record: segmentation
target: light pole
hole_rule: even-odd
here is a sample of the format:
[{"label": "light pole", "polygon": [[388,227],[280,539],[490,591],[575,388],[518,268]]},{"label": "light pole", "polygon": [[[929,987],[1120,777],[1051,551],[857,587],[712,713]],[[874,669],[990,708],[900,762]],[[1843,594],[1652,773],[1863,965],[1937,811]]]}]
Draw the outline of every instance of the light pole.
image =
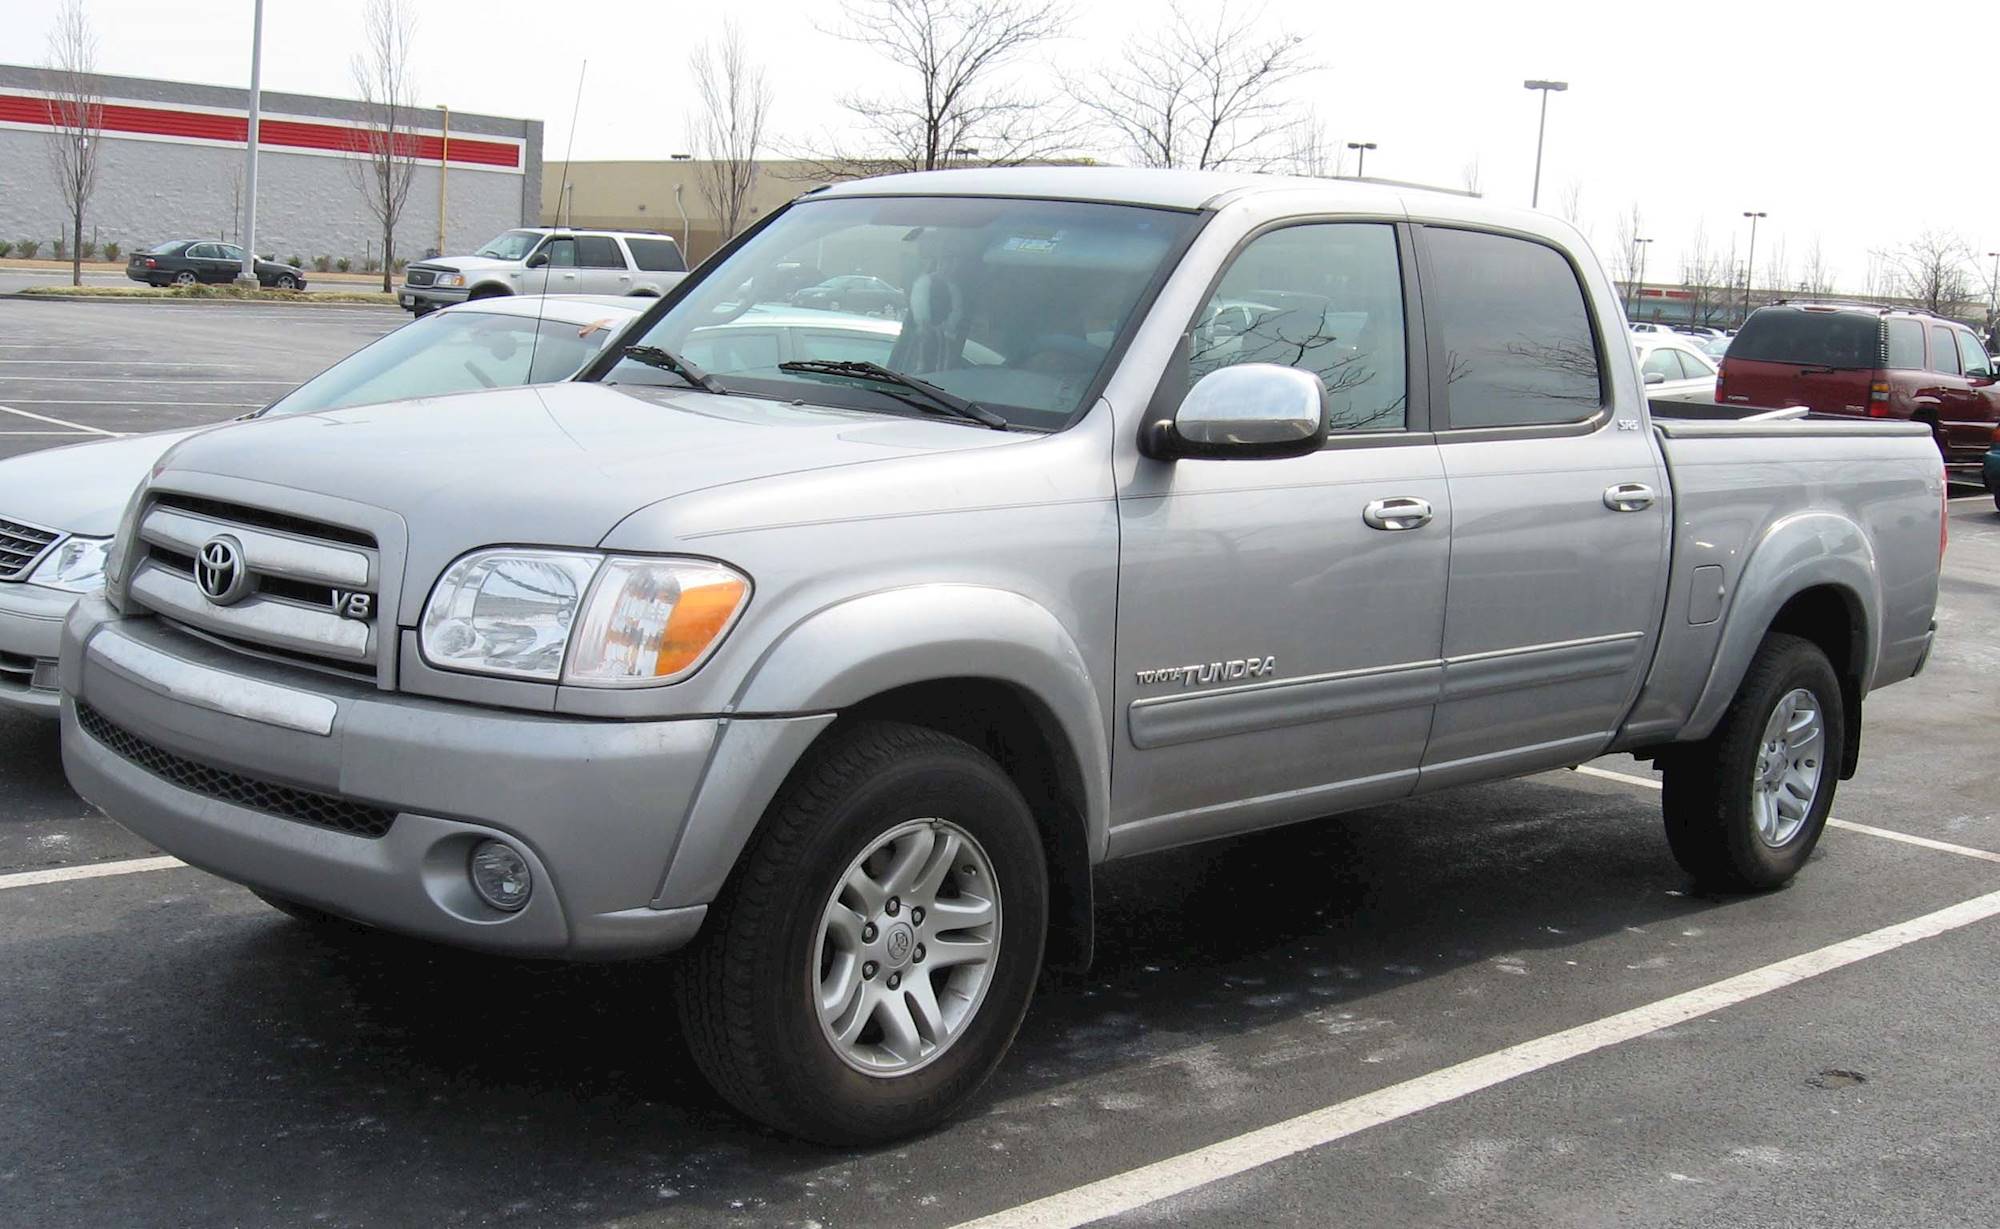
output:
[{"label": "light pole", "polygon": [[1769,216],[1765,211],[1744,211],[1743,216],[1749,219],[1751,223],[1748,252],[1745,268],[1742,320],[1746,320],[1750,310],[1751,285],[1754,280],[1754,261],[1755,243],[1758,220]]},{"label": "light pole", "polygon": [[1633,319],[1638,306],[1644,281],[1644,272],[1646,248],[1654,239],[1635,236],[1632,241],[1636,254],[1636,276],[1632,289],[1632,305],[1628,312],[1628,320]]},{"label": "light pole", "polygon": [[1346,142],[1346,148],[1358,151],[1357,178],[1365,178],[1365,158],[1368,151],[1378,148],[1377,143],[1371,142]]},{"label": "light pole", "polygon": [[438,104],[443,116],[439,192],[437,240],[437,255],[444,256],[446,249],[446,227],[450,125],[450,114],[448,105]]},{"label": "light pole", "polygon": [[259,285],[255,268],[256,250],[255,233],[258,153],[261,101],[261,33],[263,0],[255,0],[253,15],[253,42],[246,140],[246,202],[243,257],[236,283],[253,288]]},{"label": "light pole", "polygon": [[1541,92],[1540,111],[1533,188],[1531,198],[1531,208],[1538,207],[1539,183],[1542,163],[1548,95],[1552,92],[1565,92],[1569,86],[1566,82],[1547,80],[1529,80],[1524,82],[1524,88]]}]

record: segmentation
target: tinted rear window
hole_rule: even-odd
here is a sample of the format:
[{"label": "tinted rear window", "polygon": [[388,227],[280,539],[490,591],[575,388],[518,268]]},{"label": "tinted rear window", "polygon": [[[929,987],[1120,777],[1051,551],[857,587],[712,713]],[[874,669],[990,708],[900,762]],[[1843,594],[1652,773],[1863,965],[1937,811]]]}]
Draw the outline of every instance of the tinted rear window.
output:
[{"label": "tinted rear window", "polygon": [[1501,427],[1578,422],[1595,415],[1602,400],[1599,354],[1582,290],[1570,263],[1553,248],[1508,236],[1435,227],[1426,233],[1434,267],[1424,277],[1437,281],[1438,297],[1432,308],[1430,286],[1425,287],[1426,304],[1446,347],[1448,414],[1451,428]]},{"label": "tinted rear window", "polygon": [[1883,361],[1880,317],[1850,312],[1813,312],[1788,308],[1764,308],[1753,313],[1728,350],[1729,359],[1841,368],[1875,368]]},{"label": "tinted rear window", "polygon": [[658,271],[677,272],[685,270],[685,263],[676,244],[662,239],[635,239],[626,239],[627,245],[638,268],[644,271]]}]

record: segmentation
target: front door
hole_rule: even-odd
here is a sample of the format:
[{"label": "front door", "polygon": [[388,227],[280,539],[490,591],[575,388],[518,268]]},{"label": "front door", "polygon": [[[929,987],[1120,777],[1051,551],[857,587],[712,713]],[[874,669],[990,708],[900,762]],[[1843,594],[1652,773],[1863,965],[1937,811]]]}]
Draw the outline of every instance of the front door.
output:
[{"label": "front door", "polygon": [[578,293],[577,253],[575,237],[567,236],[556,236],[546,239],[538,254],[546,259],[540,268],[531,270],[524,280],[530,288],[526,293],[549,294]]},{"label": "front door", "polygon": [[1410,369],[1404,291],[1414,285],[1405,228],[1385,223],[1294,224],[1264,232],[1244,246],[1197,315],[1166,383],[1183,390],[1211,370],[1238,363],[1277,363],[1313,370],[1330,388],[1331,443],[1315,455],[1281,460],[1141,462],[1119,491],[1121,550],[1116,661],[1112,852],[1122,854],[1308,817],[1411,792],[1437,692],[1452,512],[1439,453],[1425,429],[1425,371]]},{"label": "front door", "polygon": [[1442,649],[1445,682],[1424,763],[1422,788],[1577,762],[1600,751],[1629,710],[1651,658],[1666,590],[1670,495],[1657,450],[1635,408],[1636,390],[1613,390],[1632,368],[1622,355],[1618,374],[1609,370],[1605,338],[1624,345],[1622,321],[1592,314],[1577,271],[1557,248],[1516,236],[1428,226],[1420,229],[1437,413],[1446,428],[1438,437],[1455,519]]}]

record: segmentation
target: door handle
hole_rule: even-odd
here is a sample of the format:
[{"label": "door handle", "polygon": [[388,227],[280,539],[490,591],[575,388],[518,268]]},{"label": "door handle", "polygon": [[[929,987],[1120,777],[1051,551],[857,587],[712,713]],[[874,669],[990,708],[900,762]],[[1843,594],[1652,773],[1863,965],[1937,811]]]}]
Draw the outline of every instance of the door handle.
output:
[{"label": "door handle", "polygon": [[1433,514],[1432,506],[1427,500],[1413,497],[1395,497],[1371,501],[1363,510],[1363,520],[1371,528],[1388,531],[1396,531],[1420,528],[1431,521]]},{"label": "door handle", "polygon": [[1634,512],[1643,510],[1651,506],[1654,500],[1654,492],[1650,487],[1639,483],[1620,483],[1606,489],[1603,496],[1604,505],[1613,511]]}]

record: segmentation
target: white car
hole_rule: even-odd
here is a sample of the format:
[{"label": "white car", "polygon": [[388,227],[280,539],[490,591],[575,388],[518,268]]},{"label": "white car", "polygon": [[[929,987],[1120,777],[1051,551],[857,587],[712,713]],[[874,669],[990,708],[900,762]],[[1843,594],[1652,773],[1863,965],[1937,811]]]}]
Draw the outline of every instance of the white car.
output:
[{"label": "white car", "polygon": [[1687,401],[1714,401],[1718,369],[1694,338],[1670,332],[1634,334],[1633,343],[1639,360],[1648,398]]},{"label": "white car", "polygon": [[660,296],[680,282],[688,266],[674,238],[660,233],[537,227],[509,229],[468,256],[436,257],[410,264],[398,293],[400,306],[420,316],[460,302],[513,295],[570,294]]},{"label": "white car", "polygon": [[[134,487],[173,445],[213,424],[38,451],[0,461],[0,710],[23,710],[55,719],[58,704],[57,659],[62,621],[79,595],[101,587],[106,548]],[[266,418],[393,401],[420,410],[426,398],[481,389],[566,380],[626,329],[652,300],[585,296],[523,296],[464,304],[399,328],[339,362],[246,419]]]}]

